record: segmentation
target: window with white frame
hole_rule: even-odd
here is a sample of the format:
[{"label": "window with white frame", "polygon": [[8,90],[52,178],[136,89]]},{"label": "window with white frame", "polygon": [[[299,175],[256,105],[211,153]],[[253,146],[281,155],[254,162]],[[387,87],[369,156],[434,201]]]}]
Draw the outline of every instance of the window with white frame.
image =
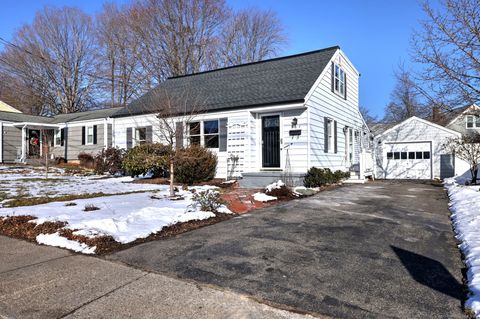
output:
[{"label": "window with white frame", "polygon": [[333,128],[334,130],[333,120],[330,120],[330,118],[327,122],[328,141],[328,151],[330,152],[334,152],[334,148],[333,150],[334,144],[334,135]]},{"label": "window with white frame", "polygon": [[147,142],[146,139],[146,134],[147,136],[146,130],[148,130],[144,127],[140,127],[142,128],[135,128],[134,135],[134,146],[137,145],[144,144]]},{"label": "window with white frame", "polygon": [[466,127],[467,129],[480,128],[480,116],[471,115],[467,115],[466,118]]},{"label": "window with white frame", "polygon": [[189,123],[189,131],[188,129],[189,137],[189,145],[200,145],[201,143],[201,126],[200,122],[193,122]]},{"label": "window with white frame", "polygon": [[219,148],[219,122],[216,118],[216,120],[208,120],[204,121],[192,122],[188,124],[188,139],[189,145],[201,145],[207,148]]},{"label": "window with white frame", "polygon": [[345,96],[345,89],[346,75],[344,71],[338,64],[334,64],[334,92],[342,96]]},{"label": "window with white frame", "polygon": [[218,148],[219,146],[219,124],[218,120],[211,120],[207,121],[203,121],[204,146],[207,148]]},{"label": "window with white frame", "polygon": [[62,145],[63,147],[62,130],[64,129],[59,129],[55,131],[55,141],[54,145],[56,146],[60,146]]},{"label": "window with white frame", "polygon": [[86,144],[88,144],[90,145],[94,143],[94,127],[92,126],[88,126],[86,129]]}]

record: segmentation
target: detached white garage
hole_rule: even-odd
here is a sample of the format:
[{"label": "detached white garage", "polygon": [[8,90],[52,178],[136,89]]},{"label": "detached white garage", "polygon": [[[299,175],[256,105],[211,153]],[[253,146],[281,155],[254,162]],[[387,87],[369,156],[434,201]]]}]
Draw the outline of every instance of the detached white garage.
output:
[{"label": "detached white garage", "polygon": [[376,136],[374,141],[375,149],[375,160],[376,162],[375,173],[376,178],[393,179],[430,179],[452,177],[455,173],[455,161],[454,156],[445,152],[443,145],[449,138],[454,138],[460,136],[459,133],[436,124],[416,117],[412,117],[388,129]]}]

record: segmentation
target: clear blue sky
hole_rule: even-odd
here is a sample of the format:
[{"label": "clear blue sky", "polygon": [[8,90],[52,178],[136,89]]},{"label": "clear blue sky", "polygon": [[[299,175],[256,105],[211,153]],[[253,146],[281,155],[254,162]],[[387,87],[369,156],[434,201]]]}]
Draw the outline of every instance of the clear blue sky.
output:
[{"label": "clear blue sky", "polygon": [[[334,45],[340,45],[361,73],[360,86],[360,104],[371,110],[373,114],[382,115],[384,107],[389,101],[390,93],[395,83],[393,73],[396,66],[402,61],[409,66],[409,43],[412,30],[418,27],[418,21],[424,17],[418,0],[402,0],[392,1],[380,0],[332,1],[322,0],[298,1],[284,0],[226,0],[236,9],[255,6],[276,11],[284,24],[290,42],[281,55],[288,55],[322,48]],[[2,0],[2,8],[0,12],[0,36],[10,39],[13,32],[24,23],[31,23],[36,10],[46,5],[62,6],[63,5],[79,7],[88,13],[93,14],[101,8],[102,0]],[[116,0],[120,3],[128,0]]]}]

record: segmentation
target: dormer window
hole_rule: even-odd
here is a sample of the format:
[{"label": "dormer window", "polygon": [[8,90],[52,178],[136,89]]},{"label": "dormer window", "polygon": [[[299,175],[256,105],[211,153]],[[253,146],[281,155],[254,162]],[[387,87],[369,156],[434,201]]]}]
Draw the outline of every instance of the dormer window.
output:
[{"label": "dormer window", "polygon": [[480,128],[480,116],[471,115],[467,115],[466,118],[466,128],[469,129]]},{"label": "dormer window", "polygon": [[332,91],[341,96],[346,99],[346,74],[344,70],[338,64],[334,63],[332,63]]}]

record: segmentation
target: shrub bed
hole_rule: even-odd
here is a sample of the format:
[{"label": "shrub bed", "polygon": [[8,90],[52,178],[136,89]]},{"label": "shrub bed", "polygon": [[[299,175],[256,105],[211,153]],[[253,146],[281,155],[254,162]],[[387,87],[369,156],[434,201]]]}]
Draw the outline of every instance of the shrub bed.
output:
[{"label": "shrub bed", "polygon": [[132,176],[136,176],[145,174],[149,172],[155,177],[163,176],[169,168],[169,159],[172,153],[172,147],[157,143],[145,144],[138,145],[128,151],[122,163],[122,168]]},{"label": "shrub bed", "polygon": [[121,173],[122,171],[122,164],[125,157],[125,150],[117,148],[109,147],[111,148],[104,149],[96,155],[94,159],[95,163],[95,173],[100,174],[108,173],[112,174]]},{"label": "shrub bed", "polygon": [[344,172],[340,170],[333,172],[328,168],[321,168],[312,167],[308,171],[304,178],[304,187],[319,187],[340,182],[342,180],[350,177],[350,172]]},{"label": "shrub bed", "polygon": [[217,162],[217,157],[209,150],[203,147],[195,145],[193,145],[186,148],[180,149],[176,151],[175,160],[175,169],[174,174],[176,182],[191,185],[191,184],[203,182],[211,180],[215,177]]}]

